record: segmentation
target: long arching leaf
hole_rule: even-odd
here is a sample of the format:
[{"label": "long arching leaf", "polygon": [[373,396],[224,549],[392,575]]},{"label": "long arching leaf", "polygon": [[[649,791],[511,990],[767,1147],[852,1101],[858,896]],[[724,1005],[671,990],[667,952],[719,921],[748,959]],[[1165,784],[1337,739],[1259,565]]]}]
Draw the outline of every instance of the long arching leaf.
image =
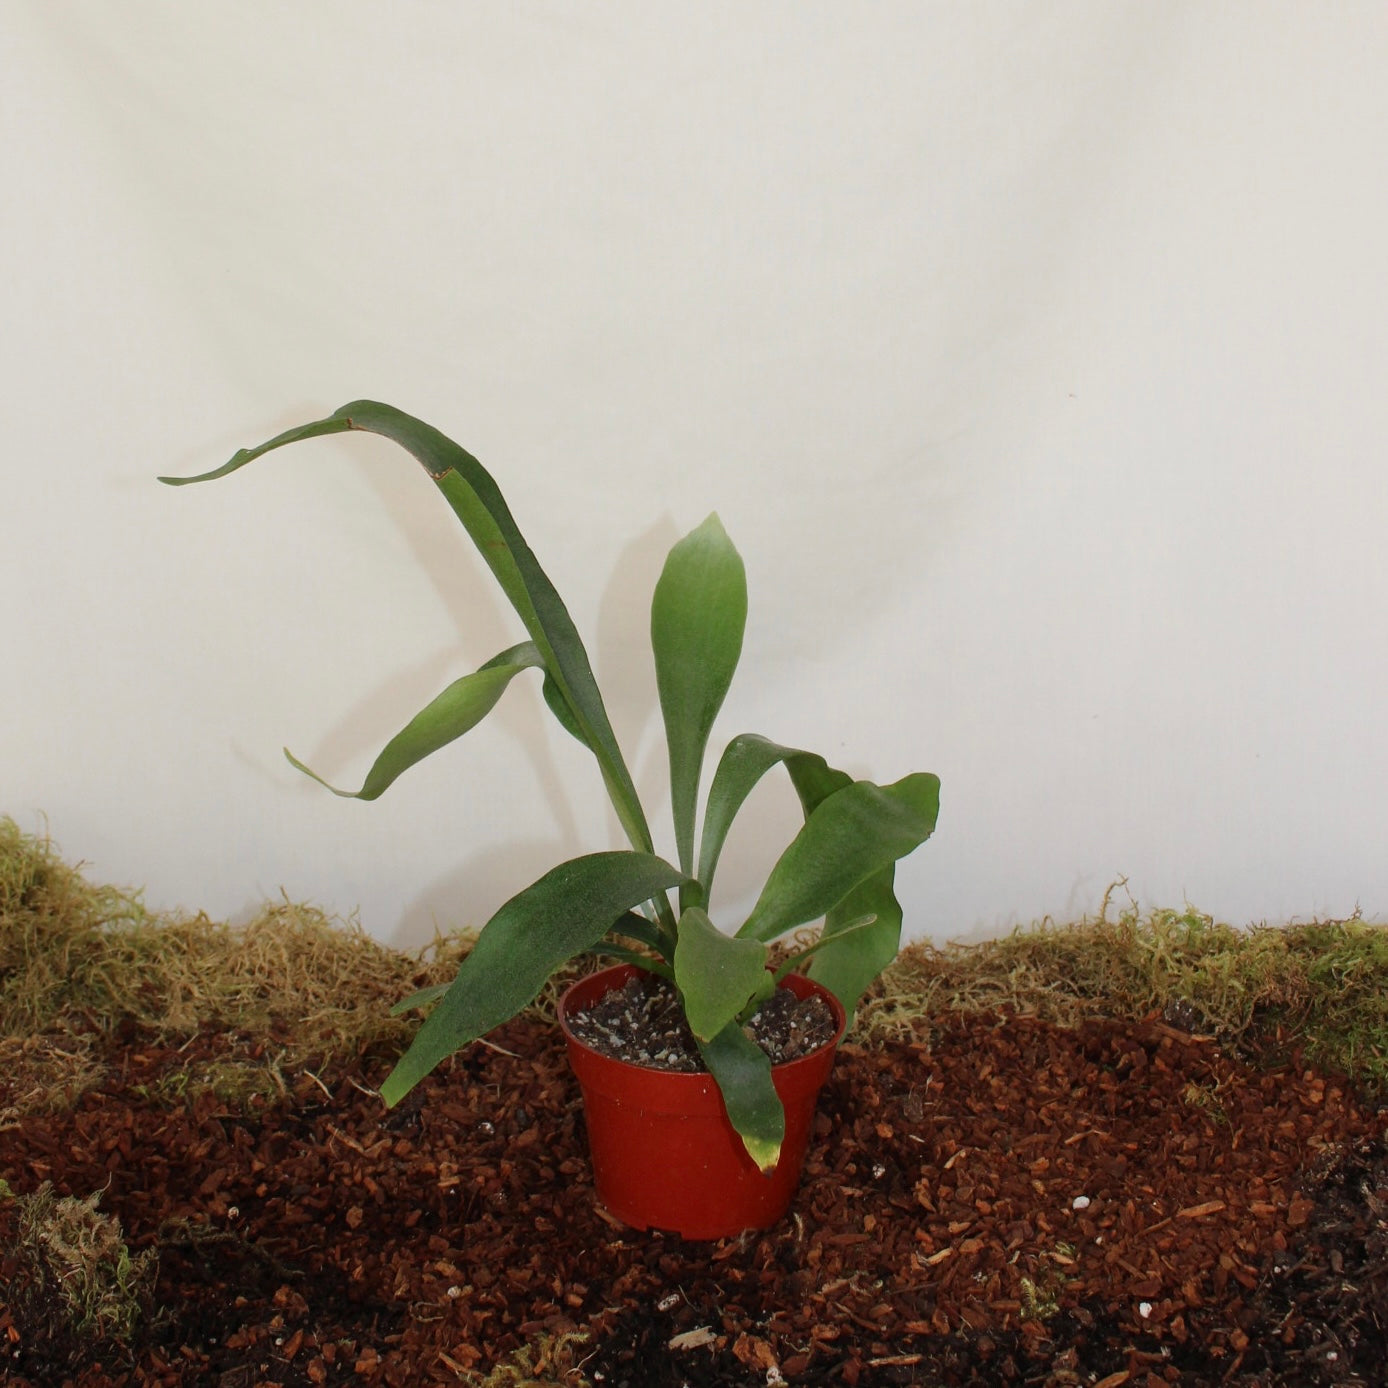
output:
[{"label": "long arching leaf", "polygon": [[670,764],[672,806],[679,863],[686,874],[694,871],[694,836],[700,773],[711,728],[729,688],[741,651],[747,613],[745,566],[715,513],[671,548],[654,592],[651,610],[651,641]]},{"label": "long arching leaf", "polygon": [[469,731],[490,712],[512,680],[521,670],[542,666],[542,657],[533,642],[524,642],[499,655],[472,674],[455,681],[425,707],[384,748],[371,767],[360,790],[353,792],[334,788],[285,749],[285,755],[295,767],[339,796],[369,800],[377,799],[401,774],[435,751]]},{"label": "long arching leaf", "polygon": [[225,476],[275,448],[309,438],[351,430],[367,430],[397,442],[422,464],[462,522],[543,656],[545,667],[573,719],[564,726],[581,736],[597,759],[619,820],[634,846],[648,852],[652,844],[649,828],[606,712],[587,654],[569,613],[521,533],[495,481],[477,459],[433,427],[393,407],[374,401],[355,401],[323,419],[286,431],[256,448],[240,451],[222,467],[196,477],[159,479],[176,486]]},{"label": "long arching leaf", "polygon": [[684,875],[657,856],[626,850],[587,855],[557,866],[502,906],[485,926],[440,1003],[421,1026],[412,1043],[380,1089],[388,1106],[393,1106],[448,1055],[507,1020],[534,999],[554,971],[567,960],[597,944],[625,911],[681,883]]}]

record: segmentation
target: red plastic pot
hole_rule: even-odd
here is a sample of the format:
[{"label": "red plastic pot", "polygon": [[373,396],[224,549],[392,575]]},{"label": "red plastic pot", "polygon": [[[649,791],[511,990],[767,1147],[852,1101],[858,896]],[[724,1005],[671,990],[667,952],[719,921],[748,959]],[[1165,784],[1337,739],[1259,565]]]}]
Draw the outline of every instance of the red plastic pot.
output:
[{"label": "red plastic pot", "polygon": [[833,1010],[837,1028],[834,1042],[811,1054],[773,1067],[773,1080],[786,1112],[786,1133],[779,1162],[770,1175],[764,1176],[748,1155],[728,1119],[719,1090],[708,1073],[676,1073],[633,1064],[601,1055],[573,1035],[567,1017],[585,1010],[639,971],[621,964],[575,982],[562,997],[557,1012],[583,1096],[597,1197],[608,1212],[635,1228],[671,1231],[693,1240],[713,1240],[771,1226],[784,1215],[798,1186],[819,1091],[832,1068],[836,1045],[845,1028],[845,1011],[833,994],[808,978],[792,973],[782,982],[800,997],[819,994]]}]

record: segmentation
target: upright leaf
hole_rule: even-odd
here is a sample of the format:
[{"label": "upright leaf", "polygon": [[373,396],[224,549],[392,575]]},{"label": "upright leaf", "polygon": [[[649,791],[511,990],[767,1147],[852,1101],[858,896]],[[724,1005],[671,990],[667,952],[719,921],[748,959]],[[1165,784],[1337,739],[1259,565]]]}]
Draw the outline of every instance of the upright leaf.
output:
[{"label": "upright leaf", "polygon": [[674,959],[675,980],[683,999],[686,1017],[696,1039],[707,1041],[713,1037],[744,1008],[767,978],[767,946],[756,941],[736,939],[720,932],[701,908],[688,908],[680,915],[678,942]]},{"label": "upright leaf", "polygon": [[469,731],[491,711],[513,678],[523,670],[543,665],[541,656],[533,642],[524,642],[495,657],[475,672],[452,683],[408,723],[385,747],[371,767],[360,790],[352,792],[333,787],[286,750],[285,755],[294,766],[339,796],[369,800],[377,799],[399,775],[435,751]]},{"label": "upright leaf", "polygon": [[361,400],[344,406],[329,417],[286,431],[256,448],[240,451],[224,466],[196,477],[159,479],[175,486],[225,476],[270,451],[303,439],[352,430],[370,431],[397,442],[420,462],[451,505],[525,625],[571,718],[564,726],[581,737],[597,759],[620,822],[634,846],[649,852],[653,843],[635,788],[617,743],[585,649],[567,610],[521,533],[495,481],[477,459],[431,426],[389,405]]},{"label": "upright leaf", "polygon": [[774,1086],[770,1059],[736,1022],[730,1022],[710,1040],[699,1044],[699,1049],[706,1065],[719,1087],[729,1119],[752,1159],[763,1173],[769,1174],[776,1166],[785,1137],[785,1119],[784,1108]]},{"label": "upright leaf", "polygon": [[671,549],[654,592],[651,613],[651,639],[670,764],[672,807],[680,866],[688,875],[693,873],[695,819],[700,775],[710,730],[730,685],[741,651],[747,612],[746,570],[715,513]]},{"label": "upright leaf", "polygon": [[835,907],[858,886],[915,849],[933,832],[938,813],[939,779],[928,773],[915,773],[883,788],[866,781],[854,782],[826,796],[810,814],[800,832],[777,861],[752,912],[738,933],[742,936],[769,941],[797,925],[813,921]]},{"label": "upright leaf", "polygon": [[441,1002],[427,1018],[381,1088],[382,1096],[391,1107],[448,1055],[507,1020],[534,999],[554,971],[565,961],[597,944],[625,911],[682,882],[682,873],[654,855],[625,851],[590,854],[559,865],[502,906],[485,926]]}]

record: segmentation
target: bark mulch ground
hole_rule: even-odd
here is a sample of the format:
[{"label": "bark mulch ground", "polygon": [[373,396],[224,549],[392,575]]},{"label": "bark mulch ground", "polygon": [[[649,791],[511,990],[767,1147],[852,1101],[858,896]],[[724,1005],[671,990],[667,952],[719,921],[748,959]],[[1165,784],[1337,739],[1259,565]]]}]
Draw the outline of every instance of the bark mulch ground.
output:
[{"label": "bark mulch ground", "polygon": [[[154,1313],[137,1345],[85,1366],[43,1331],[12,1256],[3,1267],[0,1349],[13,1388],[133,1384],[188,1385],[458,1384],[542,1340],[556,1346],[535,1377],[550,1382],[568,1362],[597,1388],[704,1388],[708,1385],[1074,1384],[1152,1388],[1172,1384],[1381,1384],[1388,1380],[1388,1166],[1383,1117],[1339,1080],[1305,1070],[1294,1059],[1252,1067],[1165,1023],[1094,1021],[1072,1031],[1018,1017],[937,1018],[928,1043],[841,1047],[793,1214],[771,1232],[707,1246],[618,1227],[594,1206],[577,1092],[555,1027],[518,1020],[459,1056],[389,1113],[371,1093],[390,1067],[387,1058],[290,1078],[288,1095],[243,1113],[205,1095],[189,1102],[146,1097],[170,1066],[248,1043],[208,1032],[178,1053],[129,1034],[108,1055],[109,1079],[62,1116],[30,1117],[0,1134],[0,1174],[21,1194],[50,1179],[60,1194],[103,1191],[101,1209],[119,1215],[132,1250],[158,1250]],[[16,1205],[0,1201],[0,1249],[13,1244]]]}]

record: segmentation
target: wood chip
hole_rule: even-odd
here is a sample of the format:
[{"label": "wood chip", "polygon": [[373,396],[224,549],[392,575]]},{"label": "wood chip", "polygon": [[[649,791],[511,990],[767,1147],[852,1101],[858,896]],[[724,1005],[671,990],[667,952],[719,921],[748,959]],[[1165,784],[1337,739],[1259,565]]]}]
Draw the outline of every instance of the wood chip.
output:
[{"label": "wood chip", "polygon": [[[520,1019],[425,1080],[407,1102],[387,1112],[375,1094],[391,1060],[375,1051],[351,1065],[320,1065],[288,1094],[243,1115],[209,1093],[189,1103],[158,1101],[159,1078],[171,1065],[225,1061],[242,1042],[206,1031],[174,1048],[149,1035],[100,1041],[108,1079],[65,1112],[26,1116],[3,1131],[4,1179],[21,1196],[49,1178],[63,1191],[101,1191],[101,1209],[119,1216],[133,1251],[159,1251],[156,1303],[172,1317],[158,1336],[133,1348],[126,1381],[189,1388],[234,1374],[256,1383],[292,1350],[295,1381],[391,1386],[481,1377],[542,1342],[555,1381],[577,1366],[589,1381],[712,1386],[780,1374],[808,1384],[905,1383],[922,1363],[943,1383],[1048,1381],[1145,1388],[1171,1364],[1174,1345],[1189,1382],[1239,1381],[1295,1380],[1308,1345],[1339,1343],[1345,1377],[1382,1378],[1369,1324],[1388,1323],[1388,1290],[1376,1268],[1388,1249],[1374,1206],[1388,1186],[1382,1120],[1341,1085],[1310,1083],[1300,1069],[1244,1066],[1219,1051],[1141,1024],[1096,1020],[1067,1031],[1032,1018],[932,1017],[931,1042],[844,1047],[823,1097],[793,1216],[771,1230],[710,1246],[626,1228],[595,1204],[578,1095],[555,1028]],[[117,1381],[54,1366],[8,1295],[0,1314],[8,1383],[34,1388],[71,1379],[98,1388]],[[0,1249],[15,1246],[17,1202],[0,1200]],[[1218,1093],[1222,1118],[1188,1101],[1190,1086]],[[1040,1297],[1056,1300],[1056,1316],[1022,1318]],[[0,1114],[12,1099],[0,1066]]]},{"label": "wood chip", "polygon": [[1220,1212],[1228,1208],[1223,1200],[1211,1200],[1206,1202],[1178,1210],[1176,1218],[1195,1219]]},{"label": "wood chip", "polygon": [[669,1348],[678,1351],[686,1351],[701,1348],[716,1342],[717,1336],[710,1327],[705,1326],[673,1336],[667,1343]]}]

